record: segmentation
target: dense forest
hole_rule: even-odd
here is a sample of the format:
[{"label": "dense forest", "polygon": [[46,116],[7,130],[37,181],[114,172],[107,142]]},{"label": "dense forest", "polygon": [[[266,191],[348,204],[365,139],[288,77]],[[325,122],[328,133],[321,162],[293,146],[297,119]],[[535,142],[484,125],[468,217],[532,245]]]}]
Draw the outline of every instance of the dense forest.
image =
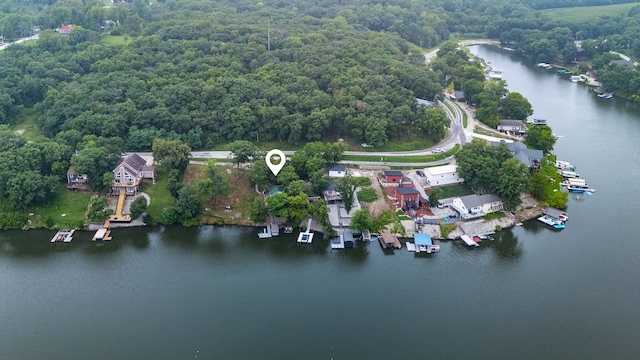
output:
[{"label": "dense forest", "polygon": [[[432,69],[424,66],[423,49],[437,46],[450,38],[493,37],[530,60],[573,64],[577,61],[592,60],[594,68],[602,74],[604,87],[636,96],[640,77],[635,69],[621,70],[610,64],[611,50],[640,55],[640,25],[637,8],[618,18],[599,18],[589,23],[571,24],[539,14],[533,9],[547,7],[549,2],[528,0],[427,0],[418,2],[409,0],[232,1],[188,0],[130,0],[114,2],[99,0],[0,0],[0,31],[7,42],[39,32],[39,41],[7,47],[0,54],[0,124],[22,123],[28,114],[43,136],[28,143],[6,128],[0,128],[0,158],[13,160],[0,162],[0,173],[4,179],[33,179],[29,181],[0,182],[0,193],[21,207],[46,202],[54,190],[54,179],[61,180],[75,151],[107,160],[105,169],[124,151],[150,150],[155,139],[177,140],[194,149],[205,149],[239,140],[262,142],[287,142],[297,146],[307,142],[345,139],[348,143],[381,146],[389,142],[425,138],[434,143],[445,137],[447,122],[442,114],[417,105],[416,98],[432,100],[455,79],[454,86],[476,95],[484,122],[496,122],[499,108],[519,110],[509,116],[522,117],[528,113],[517,93],[502,101],[503,86],[483,88],[480,69],[435,62]],[[74,25],[69,35],[55,31],[63,25]],[[452,50],[450,58],[453,62],[469,61]],[[21,200],[17,194],[25,191],[35,195]],[[578,53],[574,41],[581,40],[583,52]]]}]

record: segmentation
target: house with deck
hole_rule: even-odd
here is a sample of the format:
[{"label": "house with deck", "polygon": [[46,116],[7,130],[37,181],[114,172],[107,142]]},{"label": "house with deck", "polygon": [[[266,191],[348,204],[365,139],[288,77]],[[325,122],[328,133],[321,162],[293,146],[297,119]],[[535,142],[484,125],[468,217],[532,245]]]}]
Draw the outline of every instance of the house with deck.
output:
[{"label": "house with deck", "polygon": [[333,181],[332,181],[323,192],[323,197],[327,205],[328,204],[335,204],[342,203],[343,199],[341,194],[337,191],[337,182]]},{"label": "house with deck", "polygon": [[435,167],[425,168],[424,171],[427,185],[432,187],[439,186],[443,186],[463,183],[464,179],[459,176],[457,169],[457,165],[444,165]]},{"label": "house with deck", "polygon": [[491,142],[491,146],[498,146],[502,144],[506,144],[511,153],[513,157],[518,159],[527,165],[531,171],[539,171],[541,167],[541,162],[544,154],[542,150],[528,149],[525,144],[516,141],[512,143],[496,142]]},{"label": "house with deck", "polygon": [[74,190],[89,190],[89,182],[87,174],[77,174],[73,167],[69,167],[67,174],[67,189]]},{"label": "house with deck", "polygon": [[136,154],[131,154],[122,160],[113,171],[114,177],[114,181],[112,184],[112,192],[120,192],[123,188],[127,195],[135,195],[139,189],[140,184],[144,181],[155,182],[155,168],[152,166],[147,164],[146,160]]},{"label": "house with deck", "polygon": [[524,135],[527,130],[526,126],[524,122],[520,120],[504,119],[506,120],[500,120],[496,130],[501,131],[499,132],[515,135]]},{"label": "house with deck", "polygon": [[500,197],[494,194],[479,195],[473,194],[470,195],[454,198],[449,207],[456,211],[460,216],[464,220],[479,218],[494,212],[503,210],[503,203]]},{"label": "house with deck", "polygon": [[65,25],[57,29],[58,32],[63,35],[68,35],[72,32],[73,28],[73,26],[71,25]]}]

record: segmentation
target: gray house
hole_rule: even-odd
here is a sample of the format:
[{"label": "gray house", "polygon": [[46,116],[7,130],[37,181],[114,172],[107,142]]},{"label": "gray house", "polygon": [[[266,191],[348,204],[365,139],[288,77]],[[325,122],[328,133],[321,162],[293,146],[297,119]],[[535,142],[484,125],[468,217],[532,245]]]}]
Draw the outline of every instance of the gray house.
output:
[{"label": "gray house", "polygon": [[[535,171],[540,170],[541,165],[541,161],[543,157],[543,151],[534,149],[528,149],[524,143],[518,142],[511,143],[506,143],[507,146],[511,153],[513,157],[518,159],[527,165],[531,170]],[[502,142],[491,142],[491,146],[498,146],[504,143]]]}]

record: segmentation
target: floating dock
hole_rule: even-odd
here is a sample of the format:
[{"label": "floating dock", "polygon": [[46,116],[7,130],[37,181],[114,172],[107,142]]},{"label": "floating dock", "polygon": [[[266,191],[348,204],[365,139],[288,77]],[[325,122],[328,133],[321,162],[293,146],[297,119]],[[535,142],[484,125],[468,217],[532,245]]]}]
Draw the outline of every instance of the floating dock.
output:
[{"label": "floating dock", "polygon": [[311,219],[309,219],[306,231],[300,233],[297,242],[300,243],[305,243],[307,244],[312,243],[313,235],[314,235],[312,231],[311,230]]},{"label": "floating dock", "polygon": [[344,243],[344,239],[342,235],[339,236],[331,240],[330,243],[331,249],[344,249],[345,247]]},{"label": "floating dock", "polygon": [[468,235],[464,234],[459,238],[468,246],[471,247],[477,247],[480,245],[474,241]]},{"label": "floating dock", "polygon": [[264,228],[262,232],[258,233],[258,237],[262,239],[265,238],[271,238],[272,236],[271,229],[271,225],[268,225],[268,226]]},{"label": "floating dock", "polygon": [[387,231],[382,231],[379,236],[378,239],[383,249],[393,248],[397,249],[401,249],[401,244],[399,240],[398,240],[396,236]]},{"label": "floating dock", "polygon": [[76,230],[70,229],[62,229],[57,232],[51,240],[51,243],[60,242],[68,243],[72,241],[72,236],[75,231]]},{"label": "floating dock", "polygon": [[98,230],[97,230],[91,240],[94,241],[109,241],[112,239],[110,231],[108,228],[104,227]]},{"label": "floating dock", "polygon": [[366,229],[362,231],[362,241],[366,242],[370,242],[371,240],[371,234],[369,229]]}]

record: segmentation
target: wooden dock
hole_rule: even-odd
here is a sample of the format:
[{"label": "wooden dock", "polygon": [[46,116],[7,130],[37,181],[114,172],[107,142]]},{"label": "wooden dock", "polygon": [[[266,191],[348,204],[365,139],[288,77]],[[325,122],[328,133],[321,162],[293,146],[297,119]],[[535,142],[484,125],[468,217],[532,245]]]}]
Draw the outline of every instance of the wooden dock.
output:
[{"label": "wooden dock", "polygon": [[378,239],[383,249],[393,248],[395,249],[399,249],[401,248],[401,244],[400,242],[396,236],[387,231],[382,231],[379,236]]},{"label": "wooden dock", "polygon": [[132,220],[129,214],[123,214],[124,204],[126,198],[126,194],[125,189],[120,189],[117,206],[116,205],[116,210],[114,214],[110,216],[109,221],[114,222],[131,222]]},{"label": "wooden dock", "polygon": [[104,227],[98,230],[97,230],[91,240],[94,241],[108,241],[112,240],[111,233],[109,229]]}]

